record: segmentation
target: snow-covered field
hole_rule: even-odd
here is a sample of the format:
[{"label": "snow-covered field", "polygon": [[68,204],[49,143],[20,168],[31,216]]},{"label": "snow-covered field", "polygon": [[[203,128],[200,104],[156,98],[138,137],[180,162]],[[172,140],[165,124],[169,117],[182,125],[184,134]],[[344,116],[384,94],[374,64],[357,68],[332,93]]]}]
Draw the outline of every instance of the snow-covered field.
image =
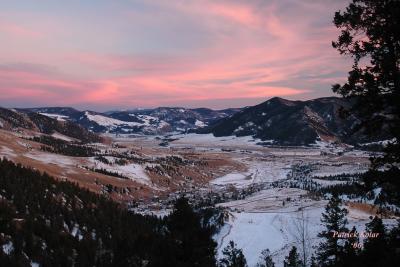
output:
[{"label": "snow-covered field", "polygon": [[[230,219],[216,238],[219,242],[218,257],[221,257],[223,248],[232,240],[237,244],[238,248],[242,249],[247,261],[248,265],[252,267],[256,266],[262,251],[268,248],[271,252],[276,267],[283,266],[283,260],[287,255],[292,245],[299,246],[296,242],[296,231],[293,226],[299,215],[294,212],[280,213],[263,213],[241,212],[242,213],[232,212]],[[321,209],[307,211],[308,221],[309,219],[308,229],[310,237],[310,246],[317,245],[316,235],[322,229],[318,222]]]},{"label": "snow-covered field", "polygon": [[278,180],[285,179],[290,170],[290,164],[281,161],[277,161],[273,159],[265,160],[265,158],[251,157],[239,157],[240,162],[244,163],[248,166],[248,170],[246,172],[234,173],[230,173],[216,179],[211,182],[211,184],[219,186],[233,185],[236,187],[244,187],[256,183],[269,182],[273,182]]},{"label": "snow-covered field", "polygon": [[[218,234],[214,238],[218,243],[218,258],[222,257],[222,250],[232,239],[237,245],[237,247],[242,249],[247,261],[249,267],[255,267],[264,248],[270,250],[276,267],[281,267],[285,258],[288,254],[290,249],[293,245],[300,249],[301,245],[298,241],[299,232],[296,227],[304,217],[306,233],[308,237],[308,241],[309,255],[314,252],[320,241],[317,235],[323,228],[320,221],[322,213],[327,202],[326,200],[318,201],[313,201],[304,197],[306,191],[298,189],[271,189],[262,191],[244,200],[227,202],[220,205],[230,209],[229,215],[229,219]],[[359,232],[364,231],[366,223],[370,221],[368,212],[361,211],[347,207],[349,211],[348,219],[349,223],[348,228],[355,226]],[[394,223],[396,220],[384,220],[389,224]],[[291,197],[291,201],[287,201],[283,204],[287,197]]]},{"label": "snow-covered field", "polygon": [[[114,163],[112,164],[106,164],[97,160],[93,157],[92,156],[89,160],[90,164],[88,165],[98,169],[104,169],[111,172],[115,172],[143,184],[151,184],[150,178],[148,176],[145,172],[144,169],[145,166],[137,164],[132,163],[124,165],[119,165]],[[109,161],[114,162],[116,158],[110,157],[106,157]]]},{"label": "snow-covered field", "polygon": [[175,147],[183,145],[188,145],[206,147],[243,147],[245,148],[250,146],[253,147],[261,147],[255,144],[261,141],[250,136],[237,137],[233,136],[220,137],[216,137],[212,134],[194,134],[180,134],[171,136],[171,138],[176,138],[180,139],[175,141],[170,145]]}]

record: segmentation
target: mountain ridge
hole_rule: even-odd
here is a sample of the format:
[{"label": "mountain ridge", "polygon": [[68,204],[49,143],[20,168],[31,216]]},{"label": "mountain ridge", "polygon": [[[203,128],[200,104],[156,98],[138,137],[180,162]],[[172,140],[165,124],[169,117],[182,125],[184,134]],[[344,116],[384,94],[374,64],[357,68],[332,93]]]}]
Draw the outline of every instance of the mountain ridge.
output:
[{"label": "mountain ridge", "polygon": [[[361,121],[353,114],[346,117],[342,116],[342,109],[350,109],[353,105],[356,99],[347,99],[336,97],[325,97],[303,101],[298,100],[294,101],[278,97],[275,97],[257,105],[245,108],[232,116],[231,117],[222,119],[211,125],[195,131],[196,133],[205,134],[211,133],[215,136],[251,136],[278,145],[311,145],[321,141],[332,143],[341,143],[356,144],[362,142],[372,141],[364,134],[363,129],[356,131],[357,126],[359,126]],[[378,136],[373,137],[372,140],[382,140],[388,137],[387,133],[383,132]]]},{"label": "mountain ridge", "polygon": [[211,133],[215,136],[251,136],[276,145],[292,145],[296,146],[311,145],[321,141],[332,143],[342,143],[353,144],[390,139],[389,135],[384,131],[380,134],[371,138],[364,134],[363,129],[357,130],[361,120],[354,114],[343,118],[342,114],[344,109],[350,109],[356,100],[336,97],[324,97],[308,100],[290,100],[279,97],[273,97],[259,104],[242,108],[235,108],[216,110],[204,108],[161,107],[146,109],[141,109],[101,112],[87,110],[82,111],[69,107],[50,107],[17,109],[25,114],[35,113],[54,118],[60,121],[68,121],[78,124],[93,133],[132,134],[157,135],[192,132],[200,134],[206,134]]},{"label": "mountain ridge", "polygon": [[34,112],[61,120],[67,120],[78,124],[93,132],[100,133],[131,134],[163,134],[171,132],[185,132],[191,129],[205,126],[219,119],[232,115],[239,110],[234,108],[219,110],[214,110],[206,108],[197,108],[191,109],[179,107],[161,107],[150,109],[124,110],[118,111],[99,112],[88,110],[80,111],[76,109],[68,107],[41,107],[37,108],[27,108],[18,110],[25,113]]}]

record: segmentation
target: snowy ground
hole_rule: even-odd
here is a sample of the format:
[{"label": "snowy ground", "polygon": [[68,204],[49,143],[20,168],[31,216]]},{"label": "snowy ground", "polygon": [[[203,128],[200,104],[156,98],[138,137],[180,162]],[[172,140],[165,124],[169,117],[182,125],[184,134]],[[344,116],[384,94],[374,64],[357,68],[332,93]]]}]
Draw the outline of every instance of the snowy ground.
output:
[{"label": "snowy ground", "polygon": [[57,132],[56,132],[51,135],[51,136],[55,138],[69,142],[76,141],[76,139],[70,137],[59,133]]},{"label": "snowy ground", "polygon": [[46,152],[31,151],[33,152],[25,153],[24,156],[32,159],[38,161],[48,164],[52,164],[63,167],[71,166],[75,165],[79,162],[70,157],[57,154],[45,153]]},{"label": "snowy ground", "polygon": [[[327,201],[312,201],[306,198],[301,198],[307,192],[299,189],[272,189],[262,191],[253,196],[243,200],[224,203],[220,205],[231,209],[228,221],[214,238],[218,243],[218,257],[221,258],[223,248],[232,240],[242,249],[247,261],[249,267],[256,266],[262,251],[267,248],[271,251],[273,259],[277,267],[283,266],[283,260],[288,254],[291,246],[295,245],[298,249],[302,246],[295,240],[299,236],[296,226],[300,220],[300,218],[305,218],[306,224],[306,231],[309,238],[308,246],[310,249],[309,254],[311,254],[319,244],[320,240],[317,235],[323,228],[320,222],[321,214]],[[355,225],[359,232],[364,231],[365,223],[369,222],[369,213],[352,209],[348,207],[349,211],[348,219],[350,228]],[[291,201],[283,203],[289,195],[291,197]],[[386,224],[394,223],[394,220],[386,220]],[[298,208],[303,208],[303,217]]]},{"label": "snowy ground", "polygon": [[[114,163],[110,164],[106,164],[97,160],[93,157],[92,156],[89,160],[90,164],[88,165],[98,169],[106,169],[107,171],[114,172],[118,173],[124,176],[136,181],[137,182],[149,185],[151,183],[150,179],[144,170],[145,166],[144,165],[134,164],[134,163],[123,165],[119,165]],[[109,161],[113,162],[117,158],[111,157],[106,157]]]},{"label": "snowy ground", "polygon": [[291,164],[273,159],[265,160],[265,158],[253,157],[241,157],[237,159],[248,166],[248,170],[244,172],[230,173],[216,179],[211,182],[212,185],[222,186],[233,185],[238,188],[244,187],[256,183],[267,182],[271,182],[287,178],[286,177],[289,172]]},{"label": "snowy ground", "polygon": [[180,139],[173,142],[170,146],[177,147],[184,145],[198,146],[205,147],[231,147],[235,148],[240,147],[244,148],[253,147],[261,147],[255,143],[262,141],[249,136],[239,137],[232,136],[222,137],[216,137],[212,134],[179,134],[171,136],[171,138],[175,138]]},{"label": "snowy ground", "polygon": [[14,151],[7,147],[3,146],[1,146],[0,149],[0,155],[3,156],[11,158],[13,158],[17,156],[14,152]]},{"label": "snowy ground", "polygon": [[[299,246],[295,241],[295,232],[291,227],[296,219],[296,215],[292,212],[268,213],[263,213],[243,212],[241,213],[233,212],[228,223],[224,227],[224,228],[216,238],[219,244],[218,253],[218,257],[222,256],[222,250],[231,239],[236,243],[238,247],[242,249],[248,264],[251,267],[256,266],[262,251],[267,248],[271,251],[273,259],[277,267],[282,265],[285,256],[293,245]],[[320,229],[320,225],[316,223],[318,220],[317,216],[321,210],[314,210],[309,214],[313,213],[314,217],[309,217],[310,222],[309,227],[310,235],[314,237]]]}]

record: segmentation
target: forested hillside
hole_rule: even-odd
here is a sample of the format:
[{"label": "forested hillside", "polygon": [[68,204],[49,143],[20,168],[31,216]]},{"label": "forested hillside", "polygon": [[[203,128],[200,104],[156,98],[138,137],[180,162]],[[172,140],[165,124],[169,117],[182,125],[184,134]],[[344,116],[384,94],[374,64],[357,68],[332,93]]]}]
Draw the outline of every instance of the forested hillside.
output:
[{"label": "forested hillside", "polygon": [[215,266],[215,244],[211,237],[214,228],[205,224],[200,215],[194,211],[184,198],[178,200],[171,215],[162,219],[156,217],[134,214],[118,204],[99,195],[92,193],[69,182],[60,182],[45,174],[17,165],[3,158],[0,162],[0,266],[134,266]]}]

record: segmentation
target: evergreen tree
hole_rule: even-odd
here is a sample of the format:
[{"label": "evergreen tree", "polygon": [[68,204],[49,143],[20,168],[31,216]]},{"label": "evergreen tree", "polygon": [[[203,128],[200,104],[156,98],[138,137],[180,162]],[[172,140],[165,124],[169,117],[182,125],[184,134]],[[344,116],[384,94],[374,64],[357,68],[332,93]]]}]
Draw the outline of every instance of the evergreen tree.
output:
[{"label": "evergreen tree", "polygon": [[389,264],[386,266],[393,266],[397,263],[400,262],[400,220],[398,220],[398,225],[391,230],[388,236],[388,247],[390,251],[389,251],[388,255],[389,259]]},{"label": "evergreen tree", "polygon": [[302,267],[303,265],[302,261],[300,260],[300,256],[297,251],[297,248],[294,246],[293,246],[289,253],[289,255],[285,258],[284,263],[284,267]]},{"label": "evergreen tree", "polygon": [[314,255],[313,256],[312,254],[311,259],[310,267],[318,267],[317,262],[317,261]]},{"label": "evergreen tree", "polygon": [[319,262],[322,266],[337,266],[340,260],[340,256],[343,251],[343,242],[333,234],[336,233],[346,232],[349,230],[346,228],[347,222],[346,216],[348,212],[345,208],[341,208],[341,202],[340,198],[335,194],[328,203],[322,216],[321,222],[324,224],[325,228],[326,229],[317,235],[325,240],[319,244],[317,255]]},{"label": "evergreen tree", "polygon": [[364,249],[362,255],[363,262],[363,266],[384,266],[387,261],[388,257],[388,252],[391,250],[388,246],[385,227],[381,219],[375,216],[370,222],[366,224],[366,233],[374,235],[369,237],[365,239],[364,244]]},{"label": "evergreen tree", "polygon": [[[354,61],[353,67],[349,74],[347,82],[343,85],[337,84],[333,86],[333,91],[345,97],[354,97],[357,103],[352,110],[361,118],[363,122],[358,129],[366,129],[372,135],[383,130],[388,132],[389,138],[396,138],[394,142],[385,147],[384,157],[375,158],[372,162],[373,173],[368,173],[364,178],[367,186],[380,186],[394,194],[392,201],[400,203],[400,172],[399,168],[400,158],[400,47],[400,0],[352,0],[344,12],[335,12],[334,23],[342,32],[333,45],[341,54],[350,55]],[[384,165],[390,168],[385,168],[392,173],[386,176],[384,171],[378,171],[379,167]]]},{"label": "evergreen tree", "polygon": [[200,217],[193,209],[186,198],[182,197],[175,202],[174,209],[168,220],[168,226],[172,240],[175,240],[175,244],[181,253],[178,258],[179,266],[215,266],[215,253],[216,245],[212,238],[212,233],[211,229],[202,227]]},{"label": "evergreen tree", "polygon": [[350,236],[345,242],[345,243],[342,256],[341,255],[342,261],[342,265],[346,267],[354,267],[359,266],[360,262],[359,261],[359,257],[360,249],[358,248],[359,240],[358,233],[355,227],[353,226],[352,230],[349,232]]},{"label": "evergreen tree", "polygon": [[242,250],[237,248],[235,243],[231,240],[228,245],[228,246],[223,249],[222,253],[224,256],[219,262],[219,267],[247,267],[247,262],[243,254]]},{"label": "evergreen tree", "polygon": [[262,250],[259,262],[257,263],[257,267],[275,267],[275,263],[273,262],[271,254],[269,249]]}]

